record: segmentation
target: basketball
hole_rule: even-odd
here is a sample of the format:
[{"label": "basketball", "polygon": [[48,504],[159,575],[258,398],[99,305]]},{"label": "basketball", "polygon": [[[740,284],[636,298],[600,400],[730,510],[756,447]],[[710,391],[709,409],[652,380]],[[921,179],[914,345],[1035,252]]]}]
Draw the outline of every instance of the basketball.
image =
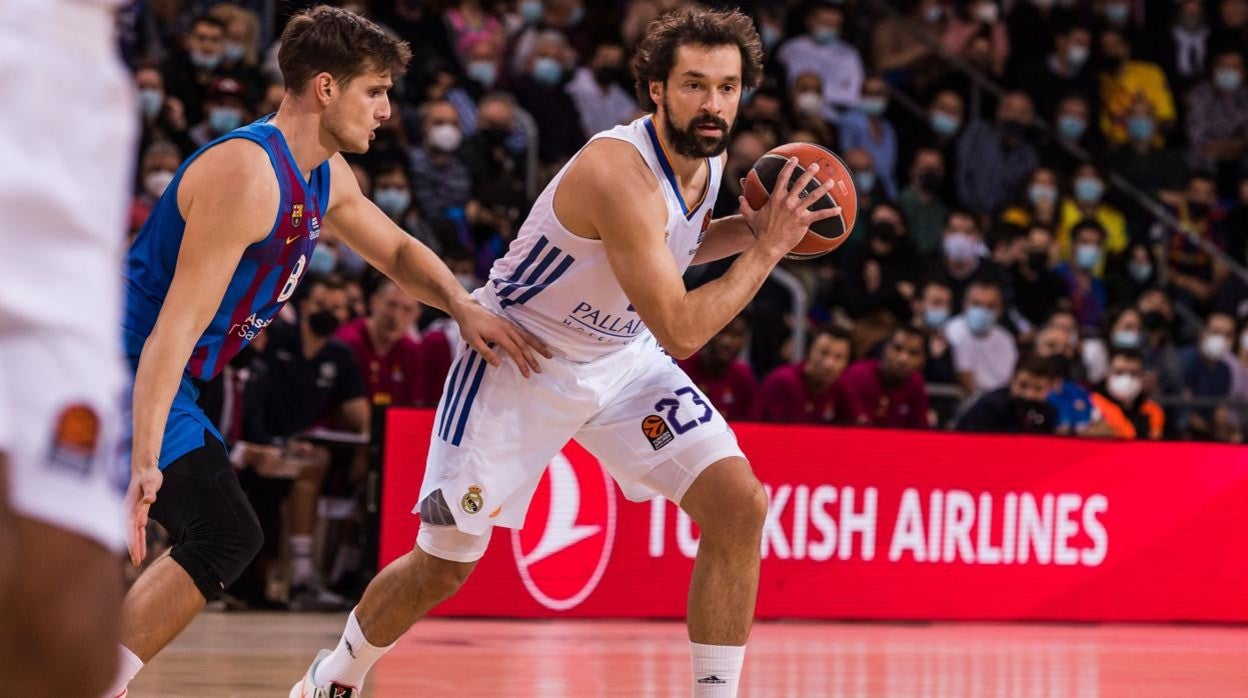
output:
[{"label": "basketball", "polygon": [[850,170],[839,157],[826,148],[808,143],[791,143],[774,148],[755,162],[745,179],[744,194],[750,206],[757,211],[767,202],[780,172],[790,157],[796,157],[798,161],[789,182],[795,182],[812,164],[818,164],[820,169],[806,189],[808,193],[830,178],[836,182],[831,190],[811,206],[809,210],[820,210],[840,206],[842,210],[841,216],[821,220],[814,224],[785,258],[801,260],[815,258],[835,250],[847,240],[854,227],[857,210],[857,197]]}]

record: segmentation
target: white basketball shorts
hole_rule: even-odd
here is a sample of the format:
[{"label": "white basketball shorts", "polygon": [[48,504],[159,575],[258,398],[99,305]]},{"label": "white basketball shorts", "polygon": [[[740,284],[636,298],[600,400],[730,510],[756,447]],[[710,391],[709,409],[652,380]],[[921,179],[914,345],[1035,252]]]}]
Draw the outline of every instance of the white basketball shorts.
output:
[{"label": "white basketball shorts", "polygon": [[[495,368],[463,345],[448,377],[435,420],[421,500],[439,488],[460,532],[476,536],[490,532],[492,526],[521,527],[531,498],[547,463],[573,438],[600,461],[631,501],[642,501],[661,494],[677,503],[702,470],[725,457],[743,456],[731,428],[689,378],[647,333],[625,348],[584,364],[558,358],[541,360],[542,372],[525,379],[510,359]],[[690,449],[697,451],[697,459],[680,459],[682,467],[654,469]]]},{"label": "white basketball shorts", "polygon": [[0,113],[0,444],[7,466],[10,503],[15,513],[90,537],[113,549],[122,546],[121,490],[128,464],[117,463],[117,423],[125,380],[120,331],[122,301],[120,263],[125,244],[125,219],[135,156],[134,145],[138,118],[131,76],[118,59],[112,10],[104,4],[50,0],[8,0],[0,4],[0,71],[6,87],[5,106]]}]

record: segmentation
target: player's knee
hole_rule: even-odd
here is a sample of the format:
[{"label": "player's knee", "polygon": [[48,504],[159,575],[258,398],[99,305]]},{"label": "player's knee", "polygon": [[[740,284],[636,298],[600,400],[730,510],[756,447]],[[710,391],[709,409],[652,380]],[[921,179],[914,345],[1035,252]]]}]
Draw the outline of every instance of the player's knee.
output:
[{"label": "player's knee", "polygon": [[188,573],[206,600],[211,601],[219,597],[224,590],[240,577],[261,549],[264,537],[259,521],[250,507],[227,506],[217,509],[210,515],[186,532],[181,542],[172,549],[171,555]]},{"label": "player's knee", "polygon": [[769,502],[764,488],[755,478],[724,490],[720,494],[720,503],[705,523],[699,522],[699,526],[703,529],[705,535],[717,536],[732,541],[744,543],[757,540],[761,533],[767,514]]}]

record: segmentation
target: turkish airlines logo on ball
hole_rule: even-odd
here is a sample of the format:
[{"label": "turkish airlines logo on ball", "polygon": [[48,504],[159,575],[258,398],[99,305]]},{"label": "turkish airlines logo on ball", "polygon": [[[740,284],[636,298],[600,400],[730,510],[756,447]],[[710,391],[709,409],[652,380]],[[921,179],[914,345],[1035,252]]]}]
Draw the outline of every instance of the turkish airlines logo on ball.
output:
[{"label": "turkish airlines logo on ball", "polygon": [[511,530],[513,555],[521,578],[530,595],[548,610],[565,611],[580,605],[597,587],[605,571],[611,554],[616,529],[616,504],[613,484],[597,460],[585,453],[573,453],[574,461],[561,452],[553,459],[540,480],[530,505],[523,528]]}]

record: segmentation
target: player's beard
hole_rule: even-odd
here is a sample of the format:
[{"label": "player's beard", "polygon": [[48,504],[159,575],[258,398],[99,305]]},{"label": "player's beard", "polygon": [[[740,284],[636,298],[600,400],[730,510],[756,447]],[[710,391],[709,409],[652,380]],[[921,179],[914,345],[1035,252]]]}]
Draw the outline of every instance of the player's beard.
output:
[{"label": "player's beard", "polygon": [[[701,114],[693,118],[685,129],[680,128],[672,119],[672,109],[665,93],[662,101],[664,123],[670,144],[679,156],[694,159],[699,159],[718,156],[725,151],[729,143],[731,128],[727,122],[716,116],[709,114]],[[698,134],[696,129],[703,125],[716,126],[722,131],[720,137],[710,137]]]}]

